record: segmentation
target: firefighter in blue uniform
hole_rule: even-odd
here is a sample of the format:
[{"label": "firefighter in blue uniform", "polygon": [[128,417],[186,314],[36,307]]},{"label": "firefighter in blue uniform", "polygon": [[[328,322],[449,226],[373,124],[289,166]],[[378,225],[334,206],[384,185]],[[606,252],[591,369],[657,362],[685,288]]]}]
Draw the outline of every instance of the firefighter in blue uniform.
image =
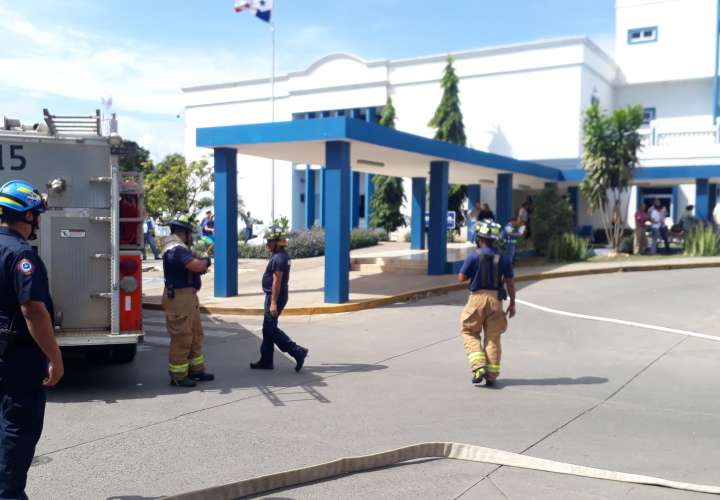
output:
[{"label": "firefighter in blue uniform", "polygon": [[288,335],[278,327],[278,319],[288,302],[289,292],[290,259],[285,249],[288,242],[287,230],[278,226],[271,226],[266,234],[266,246],[272,255],[268,263],[262,279],[262,287],[265,294],[264,315],[262,332],[263,338],[260,350],[261,356],[259,361],[250,364],[252,369],[266,369],[270,370],[274,368],[274,350],[275,344],[282,351],[287,353],[296,360],[295,372],[299,372],[303,366],[309,350],[293,342]]},{"label": "firefighter in blue uniform", "polygon": [[[493,221],[485,220],[476,224],[475,233],[476,251],[470,252],[464,262],[458,277],[461,282],[469,281],[470,296],[461,316],[461,332],[467,357],[471,367],[473,384],[479,384],[484,379],[487,386],[493,386],[500,373],[501,347],[500,336],[507,328],[507,317],[512,318],[515,314],[515,297],[514,274],[511,259],[498,253],[495,248],[495,243],[501,236],[501,226]],[[507,311],[503,311],[503,301],[509,296],[510,302]],[[485,336],[481,342],[481,332]]]},{"label": "firefighter in blue uniform", "polygon": [[62,357],[54,335],[52,319],[54,315],[45,265],[27,241],[36,238],[40,214],[45,211],[45,203],[39,192],[27,182],[15,180],[0,186],[0,499],[27,499],[24,491],[35,448],[42,432],[46,401],[44,387],[54,386],[63,377],[64,369]]}]

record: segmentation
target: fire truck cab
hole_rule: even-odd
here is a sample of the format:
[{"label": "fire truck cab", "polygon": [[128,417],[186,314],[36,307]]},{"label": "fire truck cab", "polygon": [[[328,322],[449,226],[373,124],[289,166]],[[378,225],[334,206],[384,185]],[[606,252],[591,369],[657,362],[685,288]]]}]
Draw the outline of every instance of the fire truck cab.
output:
[{"label": "fire truck cab", "polygon": [[54,322],[57,341],[63,349],[89,348],[108,360],[130,363],[136,354],[138,342],[142,339],[142,269],[141,252],[143,244],[144,199],[141,174],[119,172],[118,161],[123,140],[113,133],[103,137],[99,110],[94,116],[54,116],[44,109],[44,121],[29,128],[6,118],[0,133],[0,185],[12,179],[27,180],[48,196],[49,209],[41,218],[38,238],[30,243],[47,266],[55,313]]}]

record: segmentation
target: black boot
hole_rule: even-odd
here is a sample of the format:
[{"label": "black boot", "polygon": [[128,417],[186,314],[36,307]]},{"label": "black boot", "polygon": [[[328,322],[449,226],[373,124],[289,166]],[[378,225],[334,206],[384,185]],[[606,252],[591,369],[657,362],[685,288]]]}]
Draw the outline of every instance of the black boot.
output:
[{"label": "black boot", "polygon": [[273,370],[274,368],[273,364],[271,363],[267,363],[262,360],[258,360],[260,361],[250,363],[250,368],[252,369],[265,370]]},{"label": "black boot", "polygon": [[300,372],[304,364],[305,359],[309,353],[308,349],[301,347],[300,346],[298,352],[293,356],[296,361],[296,365],[295,370],[296,372]]},{"label": "black boot", "polygon": [[185,377],[184,379],[178,380],[171,379],[170,385],[173,386],[178,387],[182,387],[187,388],[196,387],[196,382],[190,378],[189,377]]},{"label": "black boot", "polygon": [[485,372],[484,368],[479,368],[473,371],[472,383],[475,384],[480,384],[485,376]]},{"label": "black boot", "polygon": [[200,372],[198,373],[193,373],[189,374],[189,378],[193,380],[194,381],[206,382],[207,381],[213,381],[215,378],[214,374],[209,373],[205,372]]}]

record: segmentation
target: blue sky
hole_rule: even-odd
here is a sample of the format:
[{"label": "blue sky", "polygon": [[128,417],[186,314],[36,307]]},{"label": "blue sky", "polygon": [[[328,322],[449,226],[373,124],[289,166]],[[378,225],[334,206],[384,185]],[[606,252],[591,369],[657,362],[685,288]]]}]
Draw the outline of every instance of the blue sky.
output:
[{"label": "blue sky", "polygon": [[[29,123],[40,120],[43,106],[55,113],[90,113],[99,106],[101,97],[112,96],[120,120],[121,134],[146,146],[156,159],[171,152],[182,151],[183,127],[177,116],[183,106],[180,88],[205,83],[215,83],[265,76],[270,74],[270,33],[267,25],[246,13],[234,14],[232,0],[31,0],[0,0],[0,114],[20,118]],[[327,53],[348,52],[366,59],[401,58],[573,35],[590,36],[611,52],[614,27],[614,0],[465,0],[440,2],[428,0],[275,0],[280,73],[303,68]]]}]

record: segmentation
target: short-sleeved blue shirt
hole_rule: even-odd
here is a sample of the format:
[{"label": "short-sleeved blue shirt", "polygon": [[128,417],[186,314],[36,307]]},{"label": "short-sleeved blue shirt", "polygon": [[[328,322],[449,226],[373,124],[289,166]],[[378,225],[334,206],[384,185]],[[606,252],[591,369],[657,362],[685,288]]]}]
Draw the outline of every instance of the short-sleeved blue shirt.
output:
[{"label": "short-sleeved blue shirt", "polygon": [[41,259],[24,238],[18,233],[7,227],[0,227],[0,327],[10,329],[18,333],[14,343],[9,349],[0,364],[0,376],[8,389],[21,391],[40,389],[48,371],[47,359],[30,334],[20,306],[29,302],[35,301],[44,303],[52,321],[54,317],[54,308],[50,294],[47,270]]},{"label": "short-sleeved blue shirt", "polygon": [[289,287],[290,259],[285,250],[280,250],[272,255],[269,261],[262,279],[262,288],[265,293],[272,293],[273,274],[279,271],[283,273],[280,292],[282,293],[287,292]]},{"label": "short-sleeved blue shirt", "polygon": [[[466,258],[461,268],[460,273],[470,278],[469,289],[472,292],[484,289],[493,290],[498,288],[492,288],[492,269],[493,271],[492,259],[497,253],[488,247],[483,247],[475,251],[471,251]],[[514,273],[512,263],[507,257],[500,255],[499,268],[501,277],[506,278],[514,278]],[[486,276],[489,282],[482,284],[482,274],[480,266],[481,262],[481,255],[489,257],[484,260],[486,266]]]},{"label": "short-sleeved blue shirt", "polygon": [[165,284],[171,286],[176,289],[190,288],[201,289],[201,279],[200,274],[189,271],[186,267],[194,258],[192,252],[185,246],[181,245],[177,245],[164,252],[163,257],[163,264]]}]

